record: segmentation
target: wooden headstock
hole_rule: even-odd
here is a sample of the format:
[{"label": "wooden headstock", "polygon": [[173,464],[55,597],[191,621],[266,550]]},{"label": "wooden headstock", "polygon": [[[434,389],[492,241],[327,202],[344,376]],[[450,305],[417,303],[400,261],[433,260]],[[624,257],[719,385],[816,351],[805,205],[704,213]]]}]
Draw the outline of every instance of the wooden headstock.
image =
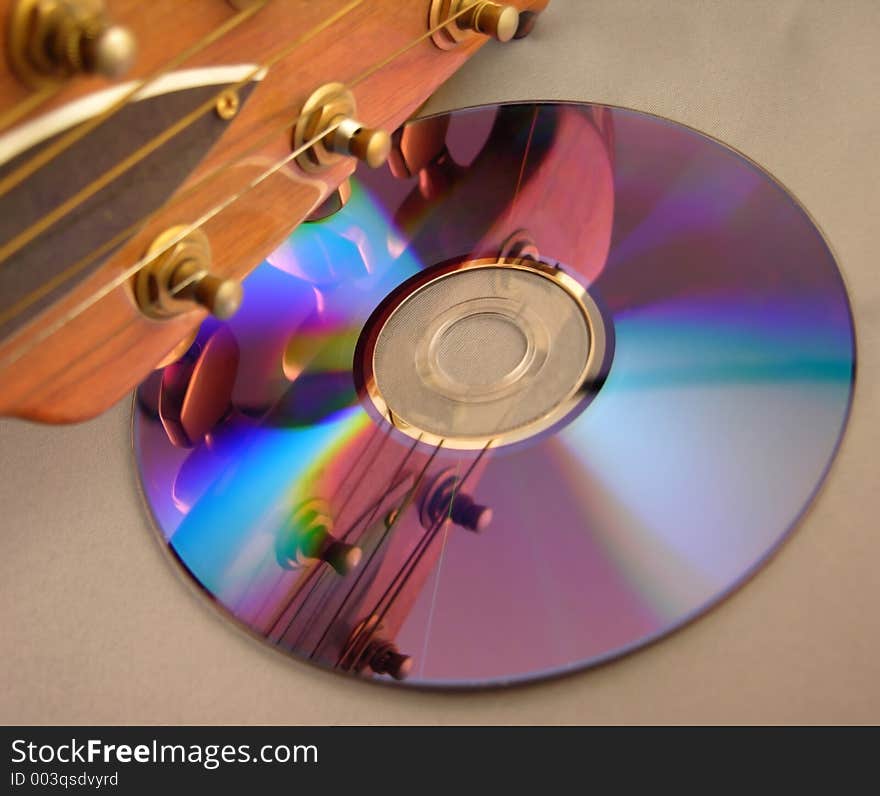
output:
[{"label": "wooden headstock", "polygon": [[[379,130],[393,131],[495,31],[504,39],[512,33],[510,13],[491,3],[444,0],[254,0],[137,1],[133,0],[0,0],[9,68],[0,75],[0,413],[51,422],[87,419],[110,406],[176,350],[185,350],[206,312],[193,298],[222,312],[236,302],[229,289],[268,254],[355,168],[352,153],[373,158],[384,147]],[[336,124],[333,147],[320,125],[297,130],[297,122],[318,88],[340,83],[352,104],[344,125]],[[154,306],[168,274],[161,271],[138,286],[137,275],[142,268],[172,255],[197,266],[171,282],[173,290],[158,312],[144,312],[143,303]],[[333,163],[310,169],[304,158],[323,146],[344,151]],[[542,10],[549,0],[518,0],[510,5],[529,13]],[[196,227],[205,240],[181,253]],[[71,11],[99,14],[80,27]],[[132,59],[131,42],[138,48],[133,68],[112,80]],[[447,19],[454,28],[431,29],[432,20]],[[201,263],[198,248],[206,243],[210,261]],[[531,25],[531,16],[522,15],[522,33]],[[201,282],[207,265],[213,282]]]}]

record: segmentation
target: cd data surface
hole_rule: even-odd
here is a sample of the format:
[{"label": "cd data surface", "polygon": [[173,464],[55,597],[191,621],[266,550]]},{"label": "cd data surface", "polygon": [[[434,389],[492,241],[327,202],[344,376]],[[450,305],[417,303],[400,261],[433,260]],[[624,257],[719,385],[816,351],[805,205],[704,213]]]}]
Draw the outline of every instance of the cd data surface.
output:
[{"label": "cd data surface", "polygon": [[135,403],[134,446],[145,498],[160,534],[185,571],[228,617],[284,653],[355,676],[429,686],[483,686],[533,680],[595,664],[650,642],[695,617],[748,578],[794,527],[823,480],[846,424],[854,378],[855,344],[847,294],[831,252],[807,214],[769,174],[722,144],[676,123],[628,110],[581,104],[517,104],[476,108],[413,123],[398,138],[388,167],[358,170],[343,208],[302,226],[246,279],[243,308],[229,322],[207,321],[187,355],[142,384]]}]

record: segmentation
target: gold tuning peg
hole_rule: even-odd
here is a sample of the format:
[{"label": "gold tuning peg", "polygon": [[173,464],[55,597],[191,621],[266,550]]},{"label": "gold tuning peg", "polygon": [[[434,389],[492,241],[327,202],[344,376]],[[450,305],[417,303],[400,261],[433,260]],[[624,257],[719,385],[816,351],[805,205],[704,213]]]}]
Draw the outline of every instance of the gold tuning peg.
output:
[{"label": "gold tuning peg", "polygon": [[[296,158],[297,164],[306,171],[312,172],[321,171],[337,163],[344,157],[354,157],[373,168],[379,167],[387,160],[391,147],[391,138],[384,130],[369,128],[357,120],[354,95],[341,83],[330,83],[321,87],[311,95],[304,105],[293,132],[292,145],[294,150],[305,149]],[[321,137],[321,130],[328,130],[327,134]]]},{"label": "gold tuning peg", "polygon": [[78,73],[102,75],[109,78],[117,78],[125,74],[133,65],[137,50],[135,38],[127,28],[111,23],[103,0],[16,0],[11,13],[8,35],[10,60],[17,76],[30,86],[38,86],[66,79]]},{"label": "gold tuning peg", "polygon": [[[476,3],[460,17],[456,19],[456,23],[460,28],[483,34],[502,42],[509,42],[516,34],[519,22],[519,12],[514,6],[492,2]],[[463,5],[460,0],[457,6]]]},{"label": "gold tuning peg", "polygon": [[331,140],[325,144],[331,151],[339,154],[350,155],[365,163],[372,168],[378,168],[387,160],[391,147],[391,138],[386,131],[363,127],[359,122],[349,118],[343,118],[334,132]]},{"label": "gold tuning peg", "polygon": [[[432,0],[429,12],[429,29],[433,30],[432,39],[436,45],[442,49],[451,49],[475,33],[491,37],[501,42],[507,42],[514,38],[517,33],[520,22],[520,12],[512,5],[493,2],[473,2],[473,0]],[[447,26],[442,24],[448,20]]]},{"label": "gold tuning peg", "polygon": [[176,226],[168,229],[156,238],[148,250],[147,256],[156,253],[135,276],[133,286],[136,303],[143,314],[154,319],[164,319],[178,315],[200,306],[219,319],[224,320],[232,316],[240,306],[243,296],[242,285],[238,280],[222,278],[210,272],[211,252],[207,236],[200,230],[193,230],[179,239],[186,227]]}]

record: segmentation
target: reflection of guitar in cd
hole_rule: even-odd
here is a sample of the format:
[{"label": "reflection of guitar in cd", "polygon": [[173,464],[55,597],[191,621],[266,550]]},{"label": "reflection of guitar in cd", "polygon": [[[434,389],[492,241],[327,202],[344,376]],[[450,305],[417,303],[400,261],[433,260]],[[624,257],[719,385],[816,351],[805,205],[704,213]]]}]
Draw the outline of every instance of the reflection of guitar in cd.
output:
[{"label": "reflection of guitar in cd", "polygon": [[538,104],[480,108],[413,123],[396,136],[389,170],[359,174],[247,279],[245,304],[232,320],[205,324],[187,355],[141,385],[134,424],[135,444],[146,500],[169,547],[199,585],[250,631],[297,656],[347,672],[439,685],[509,682],[584,666],[631,649],[681,624],[729,591],[779,543],[821,479],[847,418],[854,348],[847,301],[832,257],[809,219],[771,179],[739,155],[690,130],[640,114],[594,106]]},{"label": "reflection of guitar in cd", "polygon": [[[443,293],[455,276],[494,276],[507,261],[514,282],[468,303],[464,321],[456,317],[456,304],[437,314],[459,321],[433,337],[448,348],[450,335],[465,335],[472,324],[509,317],[527,330],[532,323],[539,349],[495,390],[482,371],[482,384],[465,384],[457,401],[443,395],[437,377],[449,382],[449,364],[440,360],[424,382],[439,389],[438,400],[457,405],[476,395],[492,427],[504,426],[504,433],[472,435],[459,443],[419,431],[368,422],[359,408],[351,372],[355,348],[364,317],[340,333],[335,314],[348,285],[395,265],[376,240],[365,241],[340,275],[333,247],[349,243],[347,228],[292,242],[273,257],[294,275],[264,265],[247,294],[259,293],[261,303],[247,304],[233,322],[206,324],[188,354],[141,386],[138,404],[154,453],[175,462],[167,510],[181,517],[170,546],[197,579],[245,624],[277,645],[347,671],[365,671],[403,679],[414,665],[393,643],[437,565],[448,533],[488,533],[493,512],[471,496],[487,463],[486,451],[511,436],[531,437],[534,425],[548,425],[547,412],[512,424],[500,422],[546,366],[553,367],[551,344],[559,301],[569,302],[586,321],[601,323],[595,304],[573,278],[557,288],[561,273],[537,260],[536,238],[559,250],[581,252],[586,266],[595,270],[607,251],[613,202],[607,146],[592,118],[604,112],[571,108],[540,110],[545,117],[540,140],[532,141],[539,109],[503,109],[470,164],[455,164],[446,146],[447,116],[411,125],[398,137],[397,172],[407,157],[417,184],[398,208],[395,228],[407,240],[404,267],[418,250],[449,250],[450,229],[461,252],[496,253],[495,257],[447,266],[437,282]],[[329,429],[354,411],[357,423],[331,462],[308,469],[273,508],[251,506],[235,540],[233,517],[225,516],[220,534],[199,518],[205,505],[235,494],[236,473],[242,473],[252,494],[249,446],[262,458],[261,439],[268,429]],[[587,139],[594,152],[580,161],[595,189],[582,192],[582,217],[594,219],[571,236],[554,222],[558,211],[546,191],[570,165],[569,149]],[[599,386],[610,357],[610,343],[587,340],[591,353],[569,378],[563,414],[549,419],[558,423]],[[516,294],[521,290],[536,292],[530,307]],[[490,186],[479,196],[467,187],[474,182]],[[498,185],[498,173],[510,175],[510,186]],[[488,359],[508,358],[518,353],[498,351]],[[483,219],[505,218],[488,227]],[[243,363],[251,370],[239,380]]]}]

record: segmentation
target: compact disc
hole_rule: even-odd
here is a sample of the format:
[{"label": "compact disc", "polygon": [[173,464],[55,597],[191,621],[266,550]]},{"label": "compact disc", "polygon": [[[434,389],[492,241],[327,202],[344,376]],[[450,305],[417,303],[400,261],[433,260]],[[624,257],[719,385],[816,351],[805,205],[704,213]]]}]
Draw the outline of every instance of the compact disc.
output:
[{"label": "compact disc", "polygon": [[229,322],[206,321],[189,352],[141,385],[135,404],[132,436],[145,499],[163,541],[191,579],[232,620],[280,651],[358,677],[430,686],[487,686],[538,679],[596,664],[657,639],[695,617],[746,580],[780,544],[812,500],[834,456],[848,416],[855,369],[854,333],[846,291],[830,249],[802,206],[765,171],[731,148],[684,126],[643,113],[598,105],[543,103],[486,106],[416,121],[397,134],[388,167],[358,170],[349,187],[303,225],[244,281],[244,305]]}]

